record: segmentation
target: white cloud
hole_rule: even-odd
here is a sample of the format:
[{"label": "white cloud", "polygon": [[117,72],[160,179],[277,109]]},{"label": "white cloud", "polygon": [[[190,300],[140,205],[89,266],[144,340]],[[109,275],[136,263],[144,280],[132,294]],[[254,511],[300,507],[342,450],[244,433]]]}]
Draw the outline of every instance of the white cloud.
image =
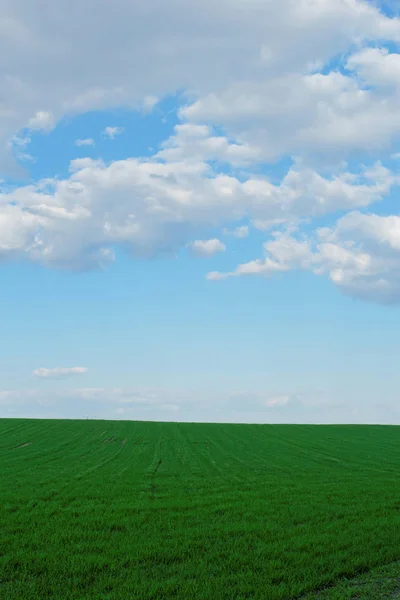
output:
[{"label": "white cloud", "polygon": [[212,256],[220,252],[225,251],[226,247],[220,240],[214,238],[207,240],[197,240],[191,243],[190,246],[192,252],[198,256],[206,257],[208,256]]},{"label": "white cloud", "polygon": [[[113,246],[123,245],[135,256],[149,256],[176,251],[194,239],[201,243],[211,228],[219,227],[239,238],[248,235],[248,226],[236,226],[244,220],[262,231],[341,211],[361,210],[385,198],[399,178],[377,161],[373,168],[360,166],[360,157],[368,154],[364,162],[395,155],[400,137],[400,54],[395,50],[400,39],[400,19],[386,17],[374,4],[363,0],[277,1],[262,3],[255,0],[205,0],[188,10],[183,0],[173,0],[165,6],[157,0],[150,0],[144,6],[124,0],[96,5],[96,21],[90,18],[91,11],[82,14],[78,0],[57,4],[39,15],[26,0],[6,2],[0,38],[0,56],[7,56],[6,64],[0,63],[0,165],[4,172],[12,167],[10,153],[22,162],[32,159],[23,149],[29,138],[22,130],[49,131],[62,117],[92,110],[123,108],[152,112],[166,94],[180,92],[180,122],[157,154],[147,159],[132,158],[105,164],[100,160],[78,159],[70,164],[70,177],[63,180],[49,179],[0,193],[0,260],[27,259],[48,266],[72,269],[102,268],[114,259]],[[317,236],[304,239],[275,238],[266,249],[266,257],[239,266],[232,274],[269,273],[295,268],[320,268],[330,261]],[[290,157],[294,163],[279,183],[259,174],[263,163]],[[107,126],[102,135],[113,140],[124,128]],[[333,267],[331,277],[343,290],[351,285],[338,282],[343,272]],[[346,239],[346,251],[351,241],[359,248],[372,244],[348,237],[358,233],[354,230]],[[353,172],[340,165],[348,157],[355,166]],[[78,146],[93,144],[89,138],[75,141]],[[209,279],[224,278],[227,274],[210,273]],[[311,258],[296,256],[308,247]],[[390,289],[394,290],[394,277],[386,276]]]},{"label": "white cloud", "polygon": [[389,303],[400,302],[400,216],[383,216],[353,212],[342,217],[334,227],[318,230],[317,257],[321,265],[320,272],[327,273],[334,284],[347,294],[383,303]]},{"label": "white cloud", "polygon": [[84,146],[94,146],[95,144],[94,140],[91,138],[86,138],[82,139],[79,139],[75,140],[75,145],[79,147]]},{"label": "white cloud", "polygon": [[104,137],[106,137],[110,139],[115,139],[116,136],[122,134],[124,130],[124,128],[120,127],[111,127],[109,126],[104,129],[103,133]]},{"label": "white cloud", "polygon": [[311,270],[317,275],[327,274],[333,283],[345,293],[352,296],[385,304],[400,302],[400,216],[382,216],[352,212],[339,219],[333,228],[319,228],[313,236],[305,236],[295,237],[289,233],[277,232],[272,235],[272,239],[264,244],[265,257],[241,264],[233,271],[228,273],[210,272],[207,277],[211,280],[218,280],[233,276],[254,275],[270,276],[279,271],[283,272],[293,269]]},{"label": "white cloud", "polygon": [[38,368],[33,371],[33,375],[42,378],[50,379],[57,378],[61,378],[85,374],[89,370],[85,367],[73,367],[67,368],[57,367],[52,369],[46,368]]},{"label": "white cloud", "polygon": [[[353,156],[357,153],[370,154],[390,150],[391,146],[400,136],[400,119],[397,108],[400,97],[400,88],[395,86],[376,89],[366,82],[357,81],[358,67],[349,61],[355,72],[346,75],[336,71],[309,74],[288,72],[271,75],[267,80],[261,78],[257,81],[235,81],[228,87],[218,92],[210,92],[180,110],[181,117],[193,123],[218,123],[226,129],[228,135],[233,137],[246,147],[257,150],[257,160],[272,161],[288,154],[305,157],[309,160],[338,163],[344,157]],[[386,70],[380,77],[388,77]]]},{"label": "white cloud", "polygon": [[350,56],[346,65],[349,70],[353,71],[368,85],[372,85],[380,87],[400,88],[400,54],[395,53],[391,53],[385,48],[363,48],[362,50]]},{"label": "white cloud", "polygon": [[292,167],[279,184],[272,184],[268,179],[254,176],[242,181],[236,177],[217,173],[206,162],[191,160],[161,162],[155,159],[128,159],[105,164],[100,160],[81,158],[71,162],[69,179],[45,179],[35,184],[0,193],[0,257],[4,260],[23,258],[49,266],[78,270],[102,268],[114,259],[113,246],[123,245],[134,256],[147,257],[176,251],[210,227],[250,219],[256,227],[265,228],[277,221],[286,224],[339,211],[364,207],[383,199],[397,181],[397,177],[378,163],[358,175],[343,170],[332,177],[325,177],[300,165]]},{"label": "white cloud", "polygon": [[214,160],[228,163],[233,166],[249,165],[253,162],[257,162],[261,155],[259,149],[245,144],[238,144],[235,142],[230,142],[227,137],[220,135],[214,135],[211,128],[207,126],[187,123],[175,125],[175,134],[163,143],[163,149],[158,152],[156,157],[167,161],[180,161],[189,159],[193,161]]},{"label": "white cloud", "polygon": [[28,127],[32,130],[37,130],[50,131],[54,127],[55,123],[54,117],[51,112],[43,111],[38,111],[28,122]]},{"label": "white cloud", "polygon": [[[153,103],[145,98],[158,98],[178,90],[189,90],[191,100],[198,99],[204,108],[206,99],[214,93],[221,107],[218,113],[230,120],[230,99],[235,111],[239,103],[254,125],[244,129],[239,143],[249,143],[257,131],[258,105],[252,85],[265,82],[260,104],[265,103],[265,113],[271,115],[269,136],[278,146],[275,150],[264,136],[268,122],[262,117],[259,137],[266,153],[275,154],[285,148],[300,147],[308,137],[301,132],[325,121],[325,129],[335,131],[335,123],[342,118],[341,137],[349,126],[348,140],[369,137],[350,125],[354,111],[361,113],[358,122],[370,123],[367,110],[384,120],[383,103],[373,93],[365,95],[365,110],[345,108],[340,112],[337,103],[357,104],[358,92],[345,96],[332,89],[326,100],[321,93],[312,101],[301,82],[296,86],[297,78],[315,68],[322,67],[330,60],[366,43],[398,42],[400,35],[400,20],[387,18],[372,3],[362,0],[325,0],[321,2],[282,0],[263,3],[253,0],[222,0],[218,3],[207,0],[192,6],[189,12],[184,0],[174,0],[164,5],[157,0],[150,0],[145,6],[125,0],[99,4],[82,14],[80,0],[54,4],[45,0],[42,12],[35,11],[27,0],[18,0],[4,4],[0,41],[0,56],[7,56],[7,62],[0,65],[0,81],[2,92],[0,115],[0,147],[3,151],[3,168],[5,164],[4,148],[9,137],[27,125],[47,128],[67,114],[113,108],[139,108]],[[387,104],[387,119],[396,119],[393,108],[397,100],[393,97]],[[392,135],[386,125],[379,137],[382,144]],[[274,113],[283,99],[280,115]],[[321,139],[313,144],[323,149]],[[371,125],[377,134],[379,125]],[[293,126],[298,133],[289,134]],[[239,30],[241,43],[236,43]],[[96,21],[91,18],[96,10]]]}]

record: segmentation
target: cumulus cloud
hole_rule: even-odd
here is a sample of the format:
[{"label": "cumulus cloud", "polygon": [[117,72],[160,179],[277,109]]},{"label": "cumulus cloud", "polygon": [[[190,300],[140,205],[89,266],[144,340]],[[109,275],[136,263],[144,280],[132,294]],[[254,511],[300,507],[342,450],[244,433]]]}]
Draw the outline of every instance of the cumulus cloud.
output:
[{"label": "cumulus cloud", "polygon": [[79,139],[75,140],[75,145],[79,147],[84,146],[94,146],[95,144],[94,140],[91,138],[86,138],[82,139]]},{"label": "cumulus cloud", "polygon": [[382,200],[397,182],[398,177],[378,163],[356,174],[343,170],[332,176],[324,176],[300,164],[292,166],[279,184],[274,184],[265,177],[251,176],[243,181],[238,177],[217,172],[207,162],[198,160],[163,161],[155,159],[130,159],[115,161],[108,165],[99,160],[83,158],[72,160],[70,167],[70,177],[65,179],[45,179],[34,184],[0,192],[0,257],[4,260],[23,258],[48,266],[78,270],[106,267],[114,258],[113,246],[121,245],[134,256],[146,257],[174,252],[207,229],[230,222],[252,219],[254,226],[264,230],[278,222],[288,224],[303,218],[316,217],[345,210],[361,208]]},{"label": "cumulus cloud", "polygon": [[191,243],[189,246],[192,252],[198,256],[205,257],[212,256],[218,253],[226,250],[226,246],[219,240],[215,238],[207,240],[197,240]]},{"label": "cumulus cloud", "polygon": [[81,375],[87,373],[88,369],[85,367],[77,367],[63,368],[61,367],[51,368],[38,368],[33,371],[33,375],[42,378],[48,379],[59,378],[63,378],[72,376]]},{"label": "cumulus cloud", "polygon": [[356,73],[367,85],[371,85],[382,88],[387,87],[398,89],[400,86],[400,54],[390,52],[385,48],[363,48],[362,50],[351,55],[347,61],[346,65],[347,69]]},{"label": "cumulus cloud", "polygon": [[226,273],[212,272],[207,275],[209,280],[218,280],[233,276],[258,275],[269,277],[275,273],[296,269],[310,270],[317,275],[327,274],[333,283],[346,294],[386,304],[400,302],[400,216],[379,216],[375,214],[365,214],[355,211],[345,215],[332,227],[320,228],[311,236],[301,235],[297,237],[287,232],[276,232],[272,234],[272,239],[264,244],[264,258],[253,260],[239,265],[234,271]]},{"label": "cumulus cloud", "polygon": [[[20,161],[30,160],[23,148],[24,130],[50,131],[63,116],[118,107],[151,112],[166,94],[180,93],[179,123],[157,153],[148,159],[130,158],[107,164],[85,158],[71,161],[69,178],[42,180],[31,185],[0,191],[0,260],[26,259],[48,266],[79,270],[104,267],[114,259],[114,246],[124,246],[132,256],[151,256],[173,252],[194,239],[201,243],[211,228],[220,227],[239,238],[249,234],[243,220],[263,232],[338,212],[362,210],[386,198],[399,177],[377,161],[369,167],[376,158],[395,156],[400,135],[400,94],[399,63],[400,19],[387,17],[376,5],[364,0],[325,0],[321,2],[282,0],[263,3],[244,0],[203,1],[187,12],[183,0],[174,0],[165,6],[154,0],[147,2],[146,7],[123,0],[96,5],[96,23],[90,19],[90,9],[83,16],[78,0],[53,5],[39,17],[26,0],[18,0],[3,7],[6,25],[0,40],[0,54],[9,58],[0,70],[0,169],[10,168],[10,152]],[[278,260],[267,247],[266,257],[239,266],[231,275],[280,271],[305,267],[307,258]],[[279,182],[261,174],[263,165],[283,157],[293,163]],[[296,244],[310,244],[311,267],[323,272],[320,242],[317,234]],[[112,140],[124,129],[108,125],[102,134]],[[339,271],[330,269],[330,276],[343,291],[351,285],[338,283]],[[385,276],[393,295],[394,277]],[[224,278],[226,274],[210,273],[209,279]],[[75,141],[77,145],[89,145],[89,138]],[[351,168],[341,166],[344,159],[350,160]],[[358,248],[368,242],[353,240]]]},{"label": "cumulus cloud", "polygon": [[[236,82],[223,91],[210,93],[182,109],[179,115],[193,123],[210,123],[217,122],[225,128],[229,135],[239,140],[244,147],[257,149],[257,160],[273,161],[287,154],[327,163],[340,161],[344,157],[353,157],[358,153],[367,156],[373,153],[389,150],[400,134],[400,120],[397,110],[399,99],[399,88],[395,86],[375,89],[369,82],[357,81],[358,72],[354,62],[355,74],[348,75],[339,72],[277,75],[266,82]],[[388,77],[386,73],[381,77]]]},{"label": "cumulus cloud", "polygon": [[334,284],[347,294],[384,303],[400,302],[400,216],[379,216],[375,214],[364,214],[357,212],[352,212],[341,218],[334,227],[317,230],[318,241],[316,245],[318,265],[316,270],[318,274],[327,273]]},{"label": "cumulus cloud", "polygon": [[109,139],[115,139],[116,136],[122,134],[124,130],[124,128],[120,127],[113,127],[107,126],[103,131],[103,136]]},{"label": "cumulus cloud", "polygon": [[[325,132],[338,130],[335,143],[344,135],[346,142],[368,136],[356,128],[362,121],[377,133],[381,129],[380,139],[382,144],[392,135],[387,126],[372,124],[367,111],[386,122],[393,118],[396,130],[395,97],[383,98],[373,92],[347,94],[346,83],[342,93],[320,78],[323,90],[314,97],[300,77],[316,66],[322,69],[330,60],[362,45],[396,42],[400,39],[400,19],[387,17],[373,4],[364,0],[327,0],[321,2],[282,0],[265,3],[245,0],[222,0],[217,3],[206,0],[188,10],[184,0],[174,0],[166,5],[154,0],[143,5],[125,0],[99,4],[89,0],[88,10],[83,14],[79,0],[54,4],[46,0],[39,15],[26,0],[17,0],[3,7],[4,25],[0,39],[0,55],[9,57],[0,72],[2,98],[0,116],[0,146],[3,150],[10,136],[24,126],[47,128],[67,114],[120,107],[133,108],[152,105],[155,98],[180,90],[188,90],[191,100],[190,118],[214,119],[221,124],[231,121],[232,110],[249,116],[254,126],[237,128],[241,144],[259,138],[265,154],[277,154],[282,148],[299,147],[310,136],[310,144],[323,145],[312,140],[317,124],[325,124]],[[266,118],[270,119],[271,131],[265,140]],[[357,124],[351,127],[352,119],[359,112]],[[260,107],[263,114],[257,136]],[[264,89],[258,101],[261,80]],[[269,140],[279,145],[275,150]],[[236,44],[239,30],[241,43]],[[96,11],[96,22],[90,17]]]},{"label": "cumulus cloud", "polygon": [[215,135],[209,126],[184,123],[175,126],[175,133],[167,140],[163,143],[163,149],[158,152],[156,158],[172,161],[179,161],[187,159],[200,161],[205,160],[215,160],[228,163],[233,166],[238,166],[247,165],[257,161],[261,156],[259,149],[246,144],[240,144],[231,141],[226,137],[222,135]]}]

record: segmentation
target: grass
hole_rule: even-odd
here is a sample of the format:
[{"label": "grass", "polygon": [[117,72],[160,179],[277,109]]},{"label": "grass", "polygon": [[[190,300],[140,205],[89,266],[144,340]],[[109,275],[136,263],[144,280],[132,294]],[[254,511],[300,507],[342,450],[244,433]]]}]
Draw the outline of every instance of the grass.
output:
[{"label": "grass", "polygon": [[388,599],[395,600],[400,600],[400,560],[371,570],[362,575],[351,578],[343,578],[333,585],[325,589],[308,594],[301,599],[304,600],[384,600]]},{"label": "grass", "polygon": [[200,599],[321,600],[399,598],[400,520],[400,428],[387,426],[319,426],[188,424],[135,422],[26,420],[0,419],[0,600],[88,599],[113,600],[180,598],[187,600]]}]

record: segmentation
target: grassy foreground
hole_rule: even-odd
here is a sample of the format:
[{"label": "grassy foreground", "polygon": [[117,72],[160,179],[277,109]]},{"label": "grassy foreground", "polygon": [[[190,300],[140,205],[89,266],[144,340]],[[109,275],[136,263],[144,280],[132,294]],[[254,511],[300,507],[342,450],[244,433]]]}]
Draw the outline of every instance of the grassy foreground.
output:
[{"label": "grassy foreground", "polygon": [[95,421],[7,420],[0,420],[0,598],[4,600],[85,599],[114,600],[178,598],[208,600],[253,598],[267,600],[374,598],[396,598],[399,591],[400,527],[400,428],[379,426],[315,426],[191,424]]}]

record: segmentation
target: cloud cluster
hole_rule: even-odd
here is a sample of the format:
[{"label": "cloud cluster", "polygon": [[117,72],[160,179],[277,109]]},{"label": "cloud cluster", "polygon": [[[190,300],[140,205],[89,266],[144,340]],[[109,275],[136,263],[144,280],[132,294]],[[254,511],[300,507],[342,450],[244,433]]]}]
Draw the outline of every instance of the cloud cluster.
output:
[{"label": "cloud cluster", "polygon": [[[7,56],[7,61],[0,62],[0,87],[2,91],[0,118],[0,145],[4,150],[7,138],[23,127],[47,129],[66,114],[120,107],[151,109],[163,94],[186,89],[196,100],[186,112],[187,116],[224,122],[233,117],[253,115],[253,134],[257,129],[258,114],[270,114],[277,127],[307,126],[312,139],[312,116],[316,107],[323,112],[315,118],[325,120],[328,130],[333,123],[327,116],[334,107],[329,104],[336,101],[352,112],[337,116],[341,119],[350,118],[357,102],[363,102],[356,89],[347,96],[348,84],[324,82],[320,77],[318,97],[313,104],[313,84],[302,84],[299,74],[324,67],[331,59],[365,43],[396,42],[400,41],[400,19],[387,17],[366,0],[326,0],[322,2],[283,0],[261,3],[257,0],[222,0],[218,3],[206,0],[188,10],[184,0],[173,0],[167,4],[152,0],[143,5],[125,0],[116,0],[111,4],[87,0],[84,12],[80,0],[54,3],[44,0],[39,12],[26,0],[5,0],[2,4],[3,19],[0,40],[0,56]],[[378,103],[377,109],[383,118],[383,106]],[[259,81],[264,83],[261,98]],[[268,134],[277,141],[279,135]],[[266,129],[261,123],[260,135]]]},{"label": "cloud cluster", "polygon": [[[117,419],[174,420],[177,412],[184,406],[191,407],[195,404],[202,405],[201,398],[195,394],[157,389],[107,388],[56,388],[48,389],[46,385],[46,391],[36,389],[24,390],[0,390],[0,417],[15,416],[30,418],[38,417],[45,418],[98,418]],[[61,377],[60,371],[72,371],[72,369],[39,369],[36,371],[53,373],[39,376],[50,377]]]},{"label": "cloud cluster", "polygon": [[208,279],[215,280],[247,275],[260,275],[268,277],[275,273],[298,269],[310,270],[319,275],[327,273],[333,283],[346,293],[350,295],[383,303],[400,303],[400,216],[380,216],[373,214],[363,214],[356,211],[347,214],[337,221],[334,227],[319,228],[313,236],[297,235],[279,231],[272,234],[272,239],[264,244],[264,258],[241,264],[231,273],[209,272]]},{"label": "cloud cluster", "polygon": [[[71,176],[65,180],[47,179],[0,194],[0,258],[4,260],[23,258],[49,266],[78,270],[102,267],[114,259],[113,246],[121,245],[134,256],[152,256],[158,253],[172,253],[206,229],[249,218],[255,226],[264,230],[276,223],[288,224],[306,218],[367,206],[382,199],[398,181],[390,171],[379,164],[359,174],[342,171],[333,177],[324,177],[303,166],[292,166],[280,184],[274,184],[264,177],[251,177],[243,181],[236,177],[215,172],[207,162],[191,160],[185,161],[162,161],[155,159],[128,159],[114,162],[108,165],[99,160],[84,158],[71,161]],[[215,241],[210,244],[213,253],[216,249]],[[247,229],[240,229],[240,235],[246,234]],[[221,241],[217,249],[223,250]]]},{"label": "cloud cluster", "polygon": [[296,394],[267,392],[240,392],[202,396],[199,392],[157,389],[109,388],[89,388],[49,389],[45,391],[36,389],[24,390],[0,390],[0,417],[43,418],[88,418],[160,421],[176,421],[199,422],[304,423],[400,423],[400,414],[398,404],[395,397],[383,394],[379,403],[360,392],[361,401],[356,397],[349,398],[344,389],[340,394],[327,390],[311,390]]},{"label": "cloud cluster", "polygon": [[[188,244],[198,254],[211,255],[226,248],[214,232],[217,227],[239,238],[247,237],[250,225],[266,232],[277,225],[293,228],[303,221],[351,211],[328,231],[294,237],[282,231],[265,244],[265,258],[238,266],[231,276],[303,268],[326,274],[346,293],[385,302],[399,300],[397,251],[384,238],[396,218],[361,213],[385,198],[399,181],[398,174],[385,167],[383,158],[397,155],[400,138],[400,18],[386,16],[377,5],[365,0],[283,0],[261,3],[257,0],[205,0],[188,10],[183,0],[138,2],[116,0],[111,4],[87,0],[87,10],[82,12],[80,0],[56,3],[44,0],[40,14],[25,0],[4,1],[0,41],[0,80],[0,170],[7,174],[12,166],[11,152],[21,161],[30,160],[19,140],[30,139],[30,131],[48,133],[62,117],[92,110],[127,107],[150,113],[165,95],[181,92],[180,122],[172,135],[151,158],[129,158],[108,164],[87,158],[71,161],[69,178],[43,180],[11,190],[5,187],[0,192],[0,260],[25,259],[52,267],[80,270],[105,267],[114,257],[113,247],[121,246],[134,257],[173,253]],[[279,182],[261,174],[263,165],[283,158],[291,165]],[[113,140],[124,128],[107,126],[102,135]],[[368,234],[364,219],[385,234]],[[76,140],[77,146],[90,146],[94,141],[89,138]],[[209,279],[221,279],[227,274],[210,273]]]},{"label": "cloud cluster", "polygon": [[396,53],[388,54],[378,50],[368,50],[352,55],[345,65],[345,72],[334,70],[328,72],[276,74],[265,80],[250,82],[235,82],[219,93],[212,92],[181,109],[180,116],[192,123],[218,123],[235,139],[240,141],[238,148],[252,160],[272,161],[286,155],[297,156],[321,163],[338,162],[342,157],[368,156],[389,150],[400,136],[400,119],[397,108],[400,98],[399,77],[395,77],[400,55]]}]

